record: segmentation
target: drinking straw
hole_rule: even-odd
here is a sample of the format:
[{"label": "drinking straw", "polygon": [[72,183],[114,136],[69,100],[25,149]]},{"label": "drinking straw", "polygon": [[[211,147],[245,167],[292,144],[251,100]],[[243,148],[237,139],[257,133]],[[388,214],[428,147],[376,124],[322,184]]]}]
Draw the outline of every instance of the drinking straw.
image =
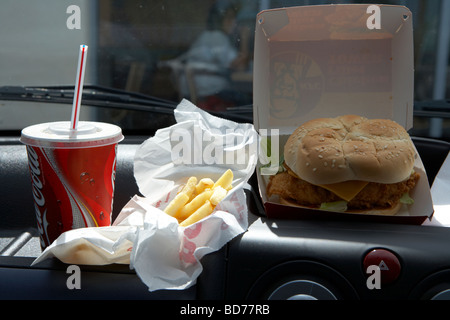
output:
[{"label": "drinking straw", "polygon": [[84,80],[85,68],[86,62],[86,58],[88,47],[87,45],[80,45],[80,49],[79,53],[77,73],[73,102],[72,110],[71,123],[71,130],[76,131],[78,126],[78,122],[82,95]]}]

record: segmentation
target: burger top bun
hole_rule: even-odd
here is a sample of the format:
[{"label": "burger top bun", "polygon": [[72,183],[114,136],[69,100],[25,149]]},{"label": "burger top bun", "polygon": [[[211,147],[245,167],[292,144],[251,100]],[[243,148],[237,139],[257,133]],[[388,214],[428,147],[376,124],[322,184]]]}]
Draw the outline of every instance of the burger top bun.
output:
[{"label": "burger top bun", "polygon": [[335,118],[323,118],[312,120],[297,128],[289,138],[285,146],[284,153],[285,163],[297,176],[306,181],[318,185],[331,184],[355,180],[389,184],[401,182],[410,177],[413,168],[416,154],[414,146],[409,135],[404,128],[391,120],[383,119],[370,120],[360,116],[346,115]]}]

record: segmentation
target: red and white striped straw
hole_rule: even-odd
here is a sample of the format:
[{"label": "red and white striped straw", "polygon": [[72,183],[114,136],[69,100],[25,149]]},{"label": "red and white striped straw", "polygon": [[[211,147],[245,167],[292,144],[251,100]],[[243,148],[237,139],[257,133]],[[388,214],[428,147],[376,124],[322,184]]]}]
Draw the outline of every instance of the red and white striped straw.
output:
[{"label": "red and white striped straw", "polygon": [[79,53],[77,73],[73,102],[72,110],[71,123],[71,130],[76,131],[78,126],[78,122],[82,95],[84,80],[85,68],[86,62],[86,58],[88,47],[87,45],[80,45],[80,49]]}]

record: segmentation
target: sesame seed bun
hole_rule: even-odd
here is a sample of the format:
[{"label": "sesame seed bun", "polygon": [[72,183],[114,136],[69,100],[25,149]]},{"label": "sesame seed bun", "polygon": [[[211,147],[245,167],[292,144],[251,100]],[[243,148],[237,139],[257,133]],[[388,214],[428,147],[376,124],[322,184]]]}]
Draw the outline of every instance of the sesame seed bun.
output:
[{"label": "sesame seed bun", "polygon": [[312,120],[297,128],[289,138],[284,148],[284,159],[287,166],[300,178],[310,183],[317,185],[333,184],[345,181],[364,181],[388,184],[398,183],[409,178],[413,169],[416,153],[414,146],[409,135],[403,127],[393,121],[385,119],[370,120],[364,117],[352,115],[347,115],[335,118],[324,118]]}]

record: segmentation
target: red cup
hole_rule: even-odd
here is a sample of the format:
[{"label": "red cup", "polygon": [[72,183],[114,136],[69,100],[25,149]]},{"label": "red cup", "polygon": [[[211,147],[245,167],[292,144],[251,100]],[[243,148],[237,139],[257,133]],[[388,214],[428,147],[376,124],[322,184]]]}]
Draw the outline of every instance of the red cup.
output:
[{"label": "red cup", "polygon": [[46,248],[64,232],[73,229],[88,227],[110,226],[114,193],[117,145],[123,138],[120,128],[114,125],[96,122],[79,122],[77,133],[70,131],[70,122],[54,122],[31,126],[22,130],[21,141],[27,145],[27,151],[37,225],[40,235],[42,249]]}]

